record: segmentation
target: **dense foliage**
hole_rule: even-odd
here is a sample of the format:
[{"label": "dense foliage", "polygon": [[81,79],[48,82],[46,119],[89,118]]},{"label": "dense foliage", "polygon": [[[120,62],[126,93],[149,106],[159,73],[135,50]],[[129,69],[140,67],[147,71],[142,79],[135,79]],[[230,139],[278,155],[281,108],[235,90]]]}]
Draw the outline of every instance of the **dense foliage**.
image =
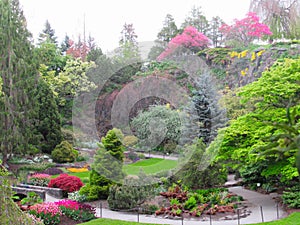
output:
[{"label": "dense foliage", "polygon": [[146,111],[140,111],[137,117],[134,118],[131,122],[132,129],[134,130],[139,140],[138,144],[141,148],[146,149],[152,146],[152,147],[162,151],[166,150],[170,153],[175,151],[178,141],[180,137],[182,125],[180,115],[178,111],[171,109],[170,104],[165,105],[157,105],[152,106]]},{"label": "dense foliage", "polygon": [[231,121],[230,126],[226,129],[224,138],[221,145],[219,157],[223,159],[233,162],[232,166],[236,167],[245,168],[255,164],[261,165],[261,173],[257,176],[284,182],[289,182],[298,176],[298,172],[295,163],[295,155],[297,151],[297,147],[296,142],[298,141],[299,131],[299,97],[300,89],[298,84],[300,79],[299,74],[300,69],[299,64],[299,59],[286,59],[277,62],[270,70],[264,72],[261,78],[254,82],[242,88],[238,91],[242,104],[250,106],[250,110],[243,115]]},{"label": "dense foliage", "polygon": [[59,144],[58,144],[52,152],[51,155],[54,161],[57,162],[61,163],[70,162],[74,162],[76,158],[76,154],[75,151],[77,150],[74,150],[71,144],[66,141],[63,141]]},{"label": "dense foliage", "polygon": [[75,176],[71,176],[67,174],[61,174],[56,178],[51,179],[48,185],[48,187],[57,188],[59,188],[63,190],[64,194],[64,196],[67,196],[67,193],[78,191],[83,185],[82,181],[77,177]]}]

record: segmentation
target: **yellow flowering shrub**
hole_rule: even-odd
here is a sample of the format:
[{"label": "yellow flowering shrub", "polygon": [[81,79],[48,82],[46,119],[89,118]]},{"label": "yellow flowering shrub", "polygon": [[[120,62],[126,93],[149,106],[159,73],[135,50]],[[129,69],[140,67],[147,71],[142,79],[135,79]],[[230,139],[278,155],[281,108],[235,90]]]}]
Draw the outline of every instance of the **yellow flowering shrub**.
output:
[{"label": "yellow flowering shrub", "polygon": [[231,58],[237,57],[239,54],[238,52],[234,51],[227,53],[229,54]]},{"label": "yellow flowering shrub", "polygon": [[254,61],[256,59],[256,55],[255,52],[252,52],[251,59],[251,61]]},{"label": "yellow flowering shrub", "polygon": [[265,51],[266,50],[262,50],[258,52],[257,55],[259,58]]},{"label": "yellow flowering shrub", "polygon": [[68,171],[73,173],[82,172],[87,172],[88,170],[88,168],[67,168]]},{"label": "yellow flowering shrub", "polygon": [[244,76],[247,74],[248,70],[248,68],[246,68],[246,69],[241,71],[241,75]]}]

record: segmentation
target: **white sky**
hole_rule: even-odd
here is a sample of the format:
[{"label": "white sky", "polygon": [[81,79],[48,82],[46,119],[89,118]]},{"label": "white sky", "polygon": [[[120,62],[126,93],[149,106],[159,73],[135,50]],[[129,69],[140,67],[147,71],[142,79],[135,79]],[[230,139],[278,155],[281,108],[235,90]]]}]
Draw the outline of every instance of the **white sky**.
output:
[{"label": "white sky", "polygon": [[43,30],[45,22],[48,19],[52,28],[53,28],[60,41],[63,39],[66,33],[72,38],[76,39],[80,33],[83,34],[83,28],[84,14],[86,19],[86,35],[90,33],[97,43],[100,48],[105,52],[115,49],[118,45],[120,34],[124,23],[133,23],[139,42],[148,41],[154,41],[157,34],[163,26],[164,19],[167,14],[171,14],[174,18],[177,25],[179,28],[193,6],[201,6],[204,14],[208,19],[214,16],[220,16],[226,23],[231,23],[234,18],[242,19],[248,11],[250,0],[149,0],[107,0],[103,1],[99,0],[86,0],[82,1],[76,0],[20,0],[20,3],[23,8],[25,16],[27,20],[28,28],[31,32],[36,40],[39,33]]}]

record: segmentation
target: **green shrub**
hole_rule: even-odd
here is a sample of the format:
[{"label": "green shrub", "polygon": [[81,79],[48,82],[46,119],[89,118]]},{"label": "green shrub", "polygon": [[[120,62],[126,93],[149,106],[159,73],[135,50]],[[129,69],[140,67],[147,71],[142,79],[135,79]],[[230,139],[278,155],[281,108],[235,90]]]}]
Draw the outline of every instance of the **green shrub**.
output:
[{"label": "green shrub", "polygon": [[109,190],[109,186],[100,186],[88,184],[86,185],[80,189],[79,194],[82,195],[86,196],[86,198],[88,201],[92,201],[102,199],[107,199]]},{"label": "green shrub", "polygon": [[80,189],[79,194],[81,195],[85,195],[87,200],[90,201],[101,199],[107,199],[109,192],[109,188],[112,184],[112,181],[111,181],[103,176],[102,176],[94,170],[91,170],[89,179],[89,183]]},{"label": "green shrub", "polygon": [[139,159],[145,159],[146,157],[143,153],[139,153],[137,154]]},{"label": "green shrub", "polygon": [[150,214],[150,215],[155,213],[155,210],[156,212],[159,208],[159,206],[154,204],[143,204],[141,209],[142,213],[146,214]]},{"label": "green shrub", "polygon": [[186,202],[185,201],[184,208],[190,210],[196,207],[197,206],[197,202],[195,198],[196,197],[191,196],[191,198],[190,196]]},{"label": "green shrub", "polygon": [[38,203],[42,203],[43,201],[41,197],[37,194],[34,192],[28,192],[27,195],[27,197],[26,197],[21,200],[21,204],[24,205],[30,205],[30,206]]},{"label": "green shrub", "polygon": [[136,207],[141,205],[144,202],[153,194],[154,188],[152,185],[147,185],[146,186],[147,182],[143,177],[127,177],[124,181],[124,185],[120,186],[121,185],[112,185],[109,190],[109,195],[107,200],[109,205],[110,209],[115,210],[119,210],[132,209]]},{"label": "green shrub", "polygon": [[76,144],[74,143],[75,137],[73,131],[65,128],[63,128],[61,129],[62,133],[63,139],[67,141],[72,144]]},{"label": "green shrub", "polygon": [[292,192],[294,191],[284,191],[282,197],[284,205],[285,204],[290,208],[300,208],[300,191]]},{"label": "green shrub", "polygon": [[74,162],[76,158],[76,156],[73,149],[72,145],[67,141],[62,141],[59,145],[58,144],[52,152],[51,155],[54,161],[59,163]]},{"label": "green shrub", "polygon": [[35,172],[39,172],[43,171],[47,169],[55,166],[55,164],[51,163],[34,163],[36,164],[26,165],[25,165],[19,168],[17,172],[18,174],[22,171],[26,171],[28,172],[30,171]]},{"label": "green shrub", "polygon": [[123,144],[127,147],[132,147],[138,143],[138,138],[136,136],[132,135],[128,136],[125,136],[123,140]]},{"label": "green shrub", "polygon": [[40,150],[34,146],[30,144],[29,144],[27,149],[26,152],[27,153],[32,156],[36,155],[41,152],[40,151]]},{"label": "green shrub", "polygon": [[82,195],[78,192],[80,191],[76,191],[74,192],[68,193],[68,199],[73,200],[78,202],[82,202],[86,201],[86,195]]}]

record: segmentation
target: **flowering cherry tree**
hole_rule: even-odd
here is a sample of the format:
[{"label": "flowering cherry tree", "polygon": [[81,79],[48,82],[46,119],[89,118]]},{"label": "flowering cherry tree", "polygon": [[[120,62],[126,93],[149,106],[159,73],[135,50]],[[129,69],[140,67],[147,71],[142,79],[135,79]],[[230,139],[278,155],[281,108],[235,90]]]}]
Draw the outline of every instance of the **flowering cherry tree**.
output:
[{"label": "flowering cherry tree", "polygon": [[240,20],[235,19],[234,24],[232,25],[223,24],[220,28],[220,30],[224,35],[227,40],[232,40],[236,41],[241,44],[247,46],[257,38],[261,38],[266,35],[268,36],[272,35],[272,33],[267,25],[264,24],[259,22],[259,17],[255,14],[257,13],[249,12],[246,17]]},{"label": "flowering cherry tree", "polygon": [[200,32],[195,28],[191,26],[187,26],[182,33],[174,37],[169,43],[165,51],[160,54],[157,59],[161,60],[173,53],[180,47],[186,48],[190,50],[195,53],[196,52],[204,48],[208,47],[210,41],[204,34]]}]

